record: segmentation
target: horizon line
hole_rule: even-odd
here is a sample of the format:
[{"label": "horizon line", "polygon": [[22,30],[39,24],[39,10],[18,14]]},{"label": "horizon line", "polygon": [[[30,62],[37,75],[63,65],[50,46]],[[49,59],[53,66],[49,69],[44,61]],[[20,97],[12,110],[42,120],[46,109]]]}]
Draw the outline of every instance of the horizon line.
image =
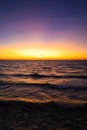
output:
[{"label": "horizon line", "polygon": [[72,61],[86,61],[87,59],[0,59],[0,61],[65,61],[63,60],[67,61],[71,60]]}]

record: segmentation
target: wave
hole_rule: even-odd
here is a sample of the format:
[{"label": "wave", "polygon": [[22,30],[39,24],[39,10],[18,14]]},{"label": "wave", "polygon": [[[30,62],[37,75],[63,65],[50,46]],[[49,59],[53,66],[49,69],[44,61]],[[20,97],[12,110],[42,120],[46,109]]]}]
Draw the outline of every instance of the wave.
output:
[{"label": "wave", "polygon": [[[74,78],[87,79],[87,76],[74,75],[43,75],[35,73],[35,74],[26,75],[24,76],[29,76],[33,78]],[[23,75],[22,74],[22,76],[23,76]]]},{"label": "wave", "polygon": [[0,76],[10,76],[21,77],[25,78],[23,77],[30,77],[35,79],[44,78],[69,78],[82,79],[87,79],[87,75],[46,75],[35,73],[31,74],[0,74]]},{"label": "wave", "polygon": [[0,74],[0,77],[6,76],[8,74]]},{"label": "wave", "polygon": [[22,87],[39,87],[45,89],[49,89],[62,90],[87,90],[87,87],[83,86],[79,86],[67,85],[60,85],[56,84],[44,83],[31,83],[17,82],[12,82],[0,81],[0,89],[5,89],[13,86]]}]

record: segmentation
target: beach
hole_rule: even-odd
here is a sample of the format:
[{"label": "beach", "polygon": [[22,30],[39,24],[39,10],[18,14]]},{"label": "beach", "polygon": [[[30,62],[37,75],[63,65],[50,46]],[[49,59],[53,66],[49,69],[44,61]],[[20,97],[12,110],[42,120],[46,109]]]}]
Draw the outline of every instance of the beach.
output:
[{"label": "beach", "polygon": [[73,106],[74,107],[66,105],[65,106],[59,105],[53,102],[43,103],[33,103],[18,101],[0,101],[0,129],[3,130],[73,130],[77,129],[78,130],[86,130],[87,128],[87,104],[83,105]]}]

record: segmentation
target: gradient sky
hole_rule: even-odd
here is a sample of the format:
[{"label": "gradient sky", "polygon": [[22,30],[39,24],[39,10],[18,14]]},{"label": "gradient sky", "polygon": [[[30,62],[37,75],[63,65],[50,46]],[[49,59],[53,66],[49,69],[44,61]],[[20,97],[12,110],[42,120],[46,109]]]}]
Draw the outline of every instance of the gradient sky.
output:
[{"label": "gradient sky", "polygon": [[87,59],[87,0],[0,0],[0,59]]}]

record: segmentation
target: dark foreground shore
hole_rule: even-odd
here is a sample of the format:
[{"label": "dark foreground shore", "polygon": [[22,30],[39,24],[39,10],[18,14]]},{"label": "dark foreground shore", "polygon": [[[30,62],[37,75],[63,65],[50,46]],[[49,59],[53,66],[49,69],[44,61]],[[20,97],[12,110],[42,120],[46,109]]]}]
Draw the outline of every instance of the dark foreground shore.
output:
[{"label": "dark foreground shore", "polygon": [[0,101],[0,130],[87,130],[87,104],[83,105],[79,105],[72,107],[74,106],[65,106],[59,105],[53,102],[45,103],[31,103],[19,101]]}]

